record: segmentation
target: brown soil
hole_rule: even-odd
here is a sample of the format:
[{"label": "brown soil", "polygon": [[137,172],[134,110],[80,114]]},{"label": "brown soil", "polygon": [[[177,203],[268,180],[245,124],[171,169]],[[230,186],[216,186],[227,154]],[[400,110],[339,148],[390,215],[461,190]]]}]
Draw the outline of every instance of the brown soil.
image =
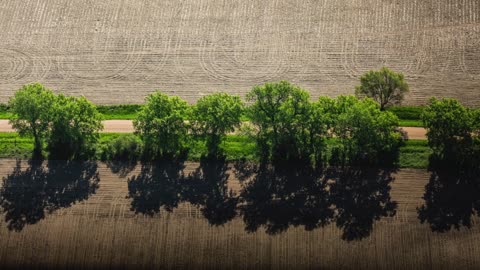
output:
[{"label": "brown soil", "polygon": [[202,0],[192,1],[162,0],[140,1],[136,0],[72,1],[64,0],[34,1],[2,0],[0,11],[0,102],[5,102],[23,84],[38,81],[56,90],[72,95],[84,95],[98,104],[142,103],[145,96],[156,89],[180,96],[191,102],[208,93],[222,91],[243,95],[254,86],[268,81],[289,80],[309,90],[314,98],[323,95],[334,96],[353,93],[360,75],[369,70],[386,66],[406,74],[411,90],[405,101],[410,105],[424,104],[431,96],[456,98],[468,105],[479,106],[480,66],[480,0],[354,0],[286,0],[280,1],[246,0],[233,3],[222,0]]},{"label": "brown soil", "polygon": [[[100,168],[100,186],[96,193],[87,200],[46,215],[46,218],[33,225],[27,225],[21,232],[9,231],[5,225],[0,226],[0,265],[11,265],[27,267],[50,266],[57,268],[74,265],[84,268],[94,266],[137,269],[172,268],[206,269],[215,268],[262,268],[269,266],[274,269],[280,268],[351,269],[472,269],[480,264],[479,250],[480,228],[476,226],[469,230],[464,229],[444,234],[432,233],[427,225],[420,224],[416,215],[416,208],[422,204],[422,197],[429,174],[420,170],[403,170],[398,173],[392,187],[391,197],[398,202],[397,215],[393,218],[386,218],[377,222],[370,237],[361,241],[348,242],[340,240],[341,232],[334,224],[308,232],[303,227],[291,228],[285,232],[275,236],[268,235],[261,229],[254,233],[245,233],[243,221],[239,218],[219,227],[209,225],[196,207],[185,203],[170,213],[163,211],[151,217],[134,214],[130,209],[130,199],[126,198],[128,192],[127,179],[113,174],[102,164]],[[11,173],[15,160],[0,160],[0,175],[4,176]],[[232,173],[229,185],[234,189],[238,189],[238,183]],[[187,172],[196,168],[197,164],[188,163]],[[138,168],[129,175],[138,174]]]}]

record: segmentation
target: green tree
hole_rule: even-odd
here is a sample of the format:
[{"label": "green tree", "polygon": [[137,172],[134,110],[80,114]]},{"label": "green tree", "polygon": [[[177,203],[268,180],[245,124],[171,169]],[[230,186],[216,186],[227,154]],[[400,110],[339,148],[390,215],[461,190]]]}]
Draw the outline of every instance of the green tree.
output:
[{"label": "green tree", "polygon": [[[475,122],[474,130],[475,136],[474,136],[477,141],[477,142],[480,148],[480,109],[476,109],[473,114],[474,114],[474,124]],[[480,154],[480,151],[479,152]]]},{"label": "green tree", "polygon": [[306,159],[310,158],[310,153],[305,149],[309,147],[308,139],[310,136],[308,132],[309,124],[308,119],[311,106],[308,93],[300,88],[285,81],[275,83],[268,83],[262,86],[254,87],[247,96],[247,100],[252,103],[248,110],[251,121],[255,128],[256,133],[255,135],[260,152],[261,160],[266,161],[271,160],[276,161],[281,160]]},{"label": "green tree", "polygon": [[224,93],[217,93],[200,98],[193,108],[192,119],[192,126],[195,133],[205,137],[209,155],[215,155],[219,154],[219,146],[228,132],[232,132],[242,123],[240,118],[243,112],[243,104],[238,96],[234,96]]},{"label": "green tree", "polygon": [[337,116],[336,103],[334,99],[327,97],[320,97],[317,101],[312,103],[308,115],[307,113],[308,135],[310,136],[308,139],[310,151],[312,153],[313,161],[317,167],[325,165],[328,160],[327,153],[327,138],[331,137],[332,133],[330,132],[335,125]]},{"label": "green tree", "polygon": [[337,114],[333,130],[334,135],[338,138],[338,144],[334,147],[333,154],[333,163],[341,165],[363,165],[367,166],[376,165],[390,166],[395,164],[398,157],[398,150],[401,143],[401,137],[398,131],[398,119],[393,113],[386,111],[381,111],[379,105],[373,100],[368,98],[360,100],[353,96],[339,96],[336,103],[335,113]]},{"label": "green tree", "polygon": [[47,141],[47,148],[50,154],[49,159],[56,159],[64,160],[77,159],[87,159],[91,157],[95,154],[95,146],[99,137],[99,132],[103,127],[101,120],[101,116],[97,111],[95,105],[93,104],[84,97],[66,97],[60,93],[53,104],[51,112],[51,128],[48,134]]},{"label": "green tree", "polygon": [[378,102],[382,111],[387,107],[391,105],[400,104],[404,97],[405,93],[409,91],[409,87],[404,78],[403,73],[397,73],[383,66],[379,71],[370,71],[360,77],[360,85],[356,87],[356,93],[357,97],[366,96],[371,98]]},{"label": "green tree", "polygon": [[135,131],[140,137],[144,144],[144,153],[147,158],[164,158],[170,156],[177,156],[180,154],[185,154],[187,149],[188,131],[188,126],[186,122],[189,111],[189,105],[183,100],[178,97],[170,97],[158,91],[149,95],[146,99],[146,104],[139,113],[137,117],[133,122]]},{"label": "green tree", "polygon": [[21,136],[33,136],[34,140],[34,156],[38,156],[41,155],[44,140],[49,128],[49,119],[51,118],[52,106],[55,101],[55,96],[53,92],[42,85],[38,83],[26,85],[16,92],[14,96],[10,99],[9,104],[13,113],[12,117],[9,119],[12,126]]},{"label": "green tree", "polygon": [[428,142],[433,151],[429,158],[430,181],[425,188],[425,192],[423,197],[425,201],[424,205],[417,209],[419,219],[422,223],[428,222],[432,230],[441,232],[448,231],[454,228],[458,229],[462,226],[471,227],[473,222],[472,215],[480,213],[480,131],[478,111],[467,108],[454,99],[446,98],[440,99],[432,98],[422,114],[422,118],[427,129]]},{"label": "green tree", "polygon": [[429,104],[425,109],[422,115],[422,119],[427,130],[427,136],[430,146],[433,150],[440,158],[447,158],[449,154],[456,156],[456,153],[465,153],[466,149],[470,149],[474,139],[474,134],[479,132],[477,113],[471,109],[464,107],[456,99],[445,98],[440,100],[432,98]]}]

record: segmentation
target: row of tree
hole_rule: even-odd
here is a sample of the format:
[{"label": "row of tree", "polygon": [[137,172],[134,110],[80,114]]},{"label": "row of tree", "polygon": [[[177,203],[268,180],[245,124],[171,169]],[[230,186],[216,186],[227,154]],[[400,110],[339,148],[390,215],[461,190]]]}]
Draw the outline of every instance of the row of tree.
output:
[{"label": "row of tree", "polygon": [[[353,96],[341,96],[335,99],[323,97],[312,103],[307,91],[285,81],[254,87],[247,97],[250,106],[245,106],[240,97],[223,93],[218,93],[202,97],[193,107],[178,97],[168,96],[160,92],[153,93],[146,98],[146,102],[133,123],[136,131],[143,143],[143,157],[151,160],[185,155],[188,151],[189,142],[193,136],[205,139],[209,156],[217,156],[222,154],[221,144],[227,134],[241,128],[257,141],[259,160],[266,162],[276,162],[293,161],[310,162],[315,165],[322,165],[329,161],[337,165],[346,164],[360,165],[391,164],[400,142],[397,117],[390,112],[382,111],[379,105],[371,99],[367,98],[360,99]],[[34,138],[34,151],[37,156],[41,154],[45,143],[51,159],[83,159],[92,157],[102,127],[100,115],[93,104],[83,97],[67,97],[61,94],[57,96],[50,90],[39,84],[30,84],[20,89],[10,101],[10,106],[14,114],[10,120],[14,128],[22,135],[28,135]],[[241,125],[243,116],[247,116],[249,122]]]},{"label": "row of tree", "polygon": [[[83,97],[78,98],[55,94],[50,90],[39,84],[31,84],[21,88],[9,102],[14,115],[10,122],[21,135],[33,136],[35,143],[34,151],[36,156],[41,156],[45,141],[51,158],[77,159],[87,157],[92,154],[93,146],[98,138],[98,131],[102,128],[100,115],[96,112],[95,107]],[[135,127],[145,144],[146,156],[170,155],[175,152],[184,151],[186,134],[190,131],[205,137],[209,150],[209,154],[215,154],[219,151],[218,146],[227,132],[232,132],[240,123],[240,118],[245,108],[239,97],[225,94],[216,94],[202,98],[192,110],[184,100],[156,93],[147,97],[146,105],[134,123]],[[337,102],[327,99],[321,100],[311,108],[308,98],[308,93],[285,82],[254,88],[247,98],[253,103],[249,115],[260,130],[258,142],[262,145],[262,155],[268,155],[268,147],[272,151],[279,151],[278,146],[270,143],[281,143],[278,136],[282,129],[289,129],[289,133],[301,129],[318,128],[305,143],[314,144],[314,133],[323,133],[329,126],[320,114],[328,106],[342,106],[356,101],[352,98],[343,98]],[[370,71],[360,78],[361,83],[357,88],[357,97],[369,96],[378,103],[382,111],[389,105],[400,103],[408,89],[403,74],[394,72],[385,67],[378,71]],[[316,113],[322,123],[307,119]],[[306,120],[311,126],[298,126]],[[296,121],[285,126],[281,121]],[[191,123],[189,128],[185,124],[186,117]],[[308,135],[303,132],[299,136]],[[164,128],[169,130],[157,131]],[[317,150],[309,149],[313,153]]]},{"label": "row of tree", "polygon": [[95,145],[99,137],[98,131],[102,129],[101,116],[97,111],[96,106],[89,101],[84,97],[68,97],[62,94],[56,95],[50,90],[38,83],[27,85],[22,87],[9,102],[13,115],[10,120],[13,128],[17,130],[21,136],[30,136],[34,138],[34,158],[41,157],[45,142],[50,159],[68,160],[73,159],[83,159],[91,157],[95,152]]},{"label": "row of tree", "polygon": [[[389,112],[373,99],[344,96],[333,98],[322,97],[311,102],[308,92],[286,81],[254,87],[247,97],[247,106],[239,97],[221,93],[202,97],[193,107],[179,98],[156,92],[146,97],[146,102],[134,123],[137,136],[122,137],[112,148],[112,159],[132,159],[142,153],[144,160],[156,160],[156,163],[143,162],[140,174],[129,179],[129,196],[132,200],[132,209],[139,213],[153,214],[163,207],[170,211],[181,201],[185,200],[201,206],[204,214],[212,224],[223,224],[240,213],[243,217],[249,232],[264,226],[271,233],[279,232],[292,225],[312,229],[335,221],[344,231],[344,239],[356,239],[368,236],[375,220],[395,214],[396,204],[390,197],[390,185],[402,139],[397,117]],[[429,223],[433,230],[444,231],[462,226],[471,226],[471,216],[480,213],[480,112],[463,106],[454,99],[432,99],[422,115],[432,153],[429,169],[432,173],[424,195],[425,204],[417,210],[420,220]],[[84,159],[92,156],[101,126],[101,117],[96,111],[95,106],[85,99],[58,95],[38,84],[24,86],[9,103],[15,115],[10,121],[22,135],[34,136],[36,153],[41,153],[45,143],[51,159]],[[227,165],[221,144],[229,132],[245,132],[256,141],[259,161],[256,165],[243,161],[235,163],[235,171],[244,187],[238,197],[227,189]],[[203,138],[208,150],[202,158],[199,169],[185,179],[182,175],[183,163],[193,137]],[[248,118],[248,122],[241,124],[242,117]],[[49,201],[47,207],[57,207]],[[3,201],[4,208],[12,205]]]}]

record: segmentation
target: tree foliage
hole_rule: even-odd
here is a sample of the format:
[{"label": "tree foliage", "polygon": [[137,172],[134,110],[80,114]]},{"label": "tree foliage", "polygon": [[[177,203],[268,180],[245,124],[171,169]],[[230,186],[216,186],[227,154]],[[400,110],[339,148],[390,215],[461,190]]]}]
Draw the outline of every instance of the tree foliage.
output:
[{"label": "tree foliage", "polygon": [[45,137],[49,129],[49,124],[53,105],[55,101],[55,96],[53,92],[37,82],[33,84],[25,85],[15,93],[15,95],[10,99],[9,104],[13,113],[12,118],[9,119],[12,126],[22,136],[32,136],[34,139],[34,151],[36,155],[41,154]]},{"label": "tree foliage", "polygon": [[466,154],[466,149],[473,149],[472,144],[474,140],[473,136],[479,132],[477,112],[463,106],[456,99],[445,98],[440,100],[432,98],[429,104],[425,109],[422,117],[424,124],[427,129],[427,136],[430,147],[435,151],[433,152],[442,158],[446,158],[450,155],[456,155],[456,153],[461,153]]},{"label": "tree foliage", "polygon": [[239,96],[234,96],[224,93],[217,93],[200,98],[193,109],[192,118],[192,124],[193,130],[196,134],[206,137],[207,147],[210,155],[214,155],[218,154],[220,144],[228,132],[232,132],[242,123],[240,118],[243,112],[244,106]]},{"label": "tree foliage", "polygon": [[249,109],[249,115],[252,122],[256,127],[256,138],[262,160],[272,160],[277,161],[281,160],[304,159],[309,159],[309,154],[305,148],[309,145],[306,141],[310,136],[308,133],[308,119],[311,106],[308,92],[285,81],[275,83],[268,83],[262,86],[254,87],[251,92],[247,95],[247,100],[253,102]]},{"label": "tree foliage", "polygon": [[389,166],[395,163],[398,155],[398,151],[401,141],[401,137],[397,130],[398,126],[398,118],[390,112],[381,111],[379,106],[376,102],[369,98],[360,100],[352,96],[340,96],[337,100],[334,109],[336,116],[333,132],[339,141],[333,152],[333,163],[341,165],[380,165]]},{"label": "tree foliage", "polygon": [[432,98],[429,104],[425,109],[422,116],[427,132],[428,142],[433,151],[429,159],[429,170],[431,174],[429,183],[425,186],[425,193],[423,197],[425,201],[424,205],[417,209],[419,218],[422,223],[428,222],[433,231],[445,232],[453,228],[458,229],[463,226],[471,227],[473,223],[472,215],[480,215],[480,142],[479,137],[480,131],[478,111],[467,108],[461,105],[457,100],[448,98],[440,99]]},{"label": "tree foliage", "polygon": [[170,97],[158,91],[146,97],[146,104],[139,113],[137,117],[133,122],[136,133],[139,134],[144,144],[144,154],[149,158],[160,158],[168,156],[175,156],[185,153],[187,149],[188,131],[188,126],[186,122],[189,111],[188,103],[178,97]]},{"label": "tree foliage", "polygon": [[91,157],[95,154],[95,146],[99,137],[99,132],[103,127],[101,120],[101,116],[97,111],[95,105],[93,104],[84,97],[67,97],[61,94],[57,96],[56,100],[53,104],[51,112],[51,128],[48,135],[47,142],[47,148],[51,159],[59,159],[63,160],[76,159],[87,159]]},{"label": "tree foliage", "polygon": [[10,105],[14,114],[10,121],[13,127],[22,135],[34,136],[34,155],[36,156],[41,153],[43,146],[43,141],[46,141],[49,154],[49,158],[66,160],[73,159],[82,159],[91,157],[95,152],[95,144],[99,138],[98,131],[102,129],[101,116],[97,111],[95,106],[84,97],[67,97],[63,95],[56,95],[50,90],[40,84],[39,83],[27,85],[20,89],[10,101]]},{"label": "tree foliage", "polygon": [[306,122],[308,125],[308,136],[309,152],[312,156],[312,160],[315,164],[318,167],[326,165],[328,161],[327,148],[327,139],[333,136],[332,130],[337,120],[336,104],[336,100],[328,97],[321,97],[315,102],[311,103],[310,109],[307,118]]},{"label": "tree foliage", "polygon": [[409,91],[409,87],[405,80],[403,73],[397,73],[383,66],[379,71],[370,71],[360,77],[360,85],[356,87],[356,96],[366,96],[371,98],[378,102],[381,110],[382,110],[391,105],[396,105],[401,103],[404,97],[404,94]]},{"label": "tree foliage", "polygon": [[390,166],[396,163],[398,156],[398,151],[401,141],[401,137],[398,131],[398,118],[390,112],[381,111],[380,106],[373,100],[369,98],[360,100],[353,96],[341,96],[336,99],[321,97],[317,102],[310,102],[308,93],[301,89],[286,82],[267,84],[254,88],[248,95],[249,101],[254,102],[249,109],[250,117],[256,128],[256,137],[262,160],[275,162],[295,160],[305,162],[311,162],[318,167],[326,164],[328,160],[328,148],[327,141],[331,136],[335,137],[330,162],[336,165],[386,165]]}]

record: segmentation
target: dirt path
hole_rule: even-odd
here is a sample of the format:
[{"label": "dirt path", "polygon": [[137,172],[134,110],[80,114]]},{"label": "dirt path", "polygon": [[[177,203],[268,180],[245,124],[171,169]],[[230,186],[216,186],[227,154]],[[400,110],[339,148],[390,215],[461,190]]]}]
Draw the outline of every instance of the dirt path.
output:
[{"label": "dirt path", "polygon": [[[134,131],[132,121],[130,120],[108,120],[103,122],[104,126],[103,132],[108,133],[131,133]],[[426,131],[424,128],[410,127],[402,127],[407,132],[410,139],[426,139]],[[13,132],[13,130],[9,124],[8,125],[8,120],[0,120],[0,132]]]}]

